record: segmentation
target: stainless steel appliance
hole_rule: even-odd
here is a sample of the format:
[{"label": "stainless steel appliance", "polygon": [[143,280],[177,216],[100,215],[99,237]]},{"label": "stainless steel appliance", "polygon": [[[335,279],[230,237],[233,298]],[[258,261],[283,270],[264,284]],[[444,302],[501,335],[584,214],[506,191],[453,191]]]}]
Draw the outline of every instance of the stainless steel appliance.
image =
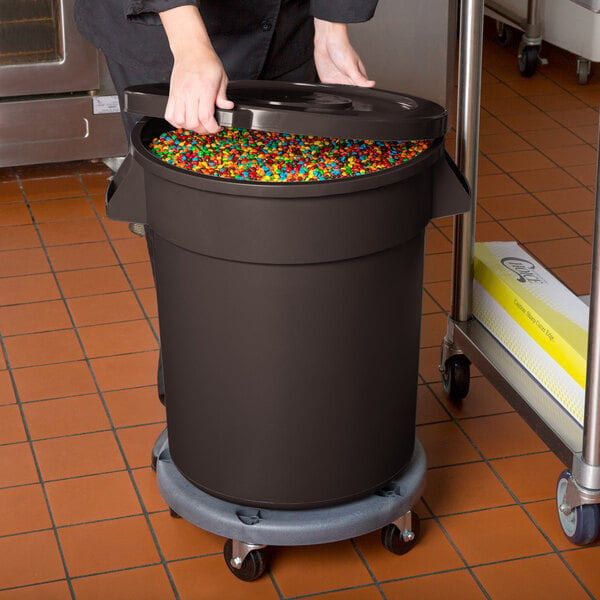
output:
[{"label": "stainless steel appliance", "polygon": [[127,151],[127,143],[120,116],[117,99],[103,56],[77,32],[73,17],[73,0],[0,0],[0,167],[95,158],[104,158],[124,155]]},{"label": "stainless steel appliance", "polygon": [[374,17],[369,22],[352,24],[349,29],[352,42],[365,64],[369,77],[375,80],[377,87],[426,98],[440,104],[450,110],[454,98],[455,60],[457,37],[458,0],[379,0]]}]

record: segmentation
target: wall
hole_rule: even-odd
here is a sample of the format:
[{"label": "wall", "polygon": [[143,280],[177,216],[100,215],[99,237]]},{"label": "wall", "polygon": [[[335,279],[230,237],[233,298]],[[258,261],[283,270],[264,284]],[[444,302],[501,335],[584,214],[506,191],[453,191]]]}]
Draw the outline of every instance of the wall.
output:
[{"label": "wall", "polygon": [[366,67],[369,77],[376,80],[377,87],[428,98],[450,108],[454,102],[454,69],[457,38],[456,29],[458,0],[379,0],[377,10],[371,22],[350,25],[350,36]]}]

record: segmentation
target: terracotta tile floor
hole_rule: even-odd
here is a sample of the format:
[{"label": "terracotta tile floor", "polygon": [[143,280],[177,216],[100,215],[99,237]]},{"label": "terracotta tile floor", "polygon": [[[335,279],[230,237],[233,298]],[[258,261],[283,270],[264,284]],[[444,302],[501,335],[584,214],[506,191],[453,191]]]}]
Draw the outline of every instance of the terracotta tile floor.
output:
[{"label": "terracotta tile floor", "polygon": [[[445,218],[428,227],[417,431],[429,458],[428,484],[417,509],[422,519],[422,536],[413,550],[401,558],[383,550],[377,533],[328,545],[277,549],[268,576],[246,585],[229,574],[221,556],[223,540],[170,515],[158,492],[149,461],[152,444],[164,425],[164,410],[155,397],[154,383],[157,349],[156,301],[144,241],[103,215],[103,194],[110,172],[100,163],[81,162],[0,170],[0,178],[0,568],[0,600],[81,600],[252,599],[393,600],[402,598],[507,599],[600,598],[599,546],[575,548],[564,538],[555,516],[554,485],[562,465],[488,382],[474,371],[470,394],[460,408],[445,401],[436,365],[449,307],[452,221]],[[548,62],[532,79],[522,79],[516,67],[516,47],[502,48],[494,40],[493,24],[487,22],[484,52],[478,223],[478,240],[517,240],[578,294],[589,293],[592,218],[600,76],[596,73],[586,87],[577,85],[573,55],[545,45]]]}]

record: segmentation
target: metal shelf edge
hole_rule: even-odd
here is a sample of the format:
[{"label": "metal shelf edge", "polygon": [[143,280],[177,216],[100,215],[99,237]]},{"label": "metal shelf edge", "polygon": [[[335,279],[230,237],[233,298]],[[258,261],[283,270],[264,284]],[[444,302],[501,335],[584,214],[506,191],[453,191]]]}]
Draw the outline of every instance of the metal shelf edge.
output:
[{"label": "metal shelf edge", "polygon": [[582,448],[583,428],[546,389],[542,387],[520,363],[475,319],[464,322],[454,322],[454,343],[508,401],[536,433],[567,466],[571,466],[573,454],[580,452]]}]

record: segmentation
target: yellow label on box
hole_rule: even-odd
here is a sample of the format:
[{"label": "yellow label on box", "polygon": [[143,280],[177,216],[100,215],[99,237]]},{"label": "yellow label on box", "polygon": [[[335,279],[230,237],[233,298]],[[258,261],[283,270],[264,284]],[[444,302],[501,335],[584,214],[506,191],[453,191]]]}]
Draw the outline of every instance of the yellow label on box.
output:
[{"label": "yellow label on box", "polygon": [[489,242],[475,244],[474,278],[543,350],[549,354],[576,382],[585,388],[587,351],[587,324],[588,312],[585,304],[514,243]]}]

